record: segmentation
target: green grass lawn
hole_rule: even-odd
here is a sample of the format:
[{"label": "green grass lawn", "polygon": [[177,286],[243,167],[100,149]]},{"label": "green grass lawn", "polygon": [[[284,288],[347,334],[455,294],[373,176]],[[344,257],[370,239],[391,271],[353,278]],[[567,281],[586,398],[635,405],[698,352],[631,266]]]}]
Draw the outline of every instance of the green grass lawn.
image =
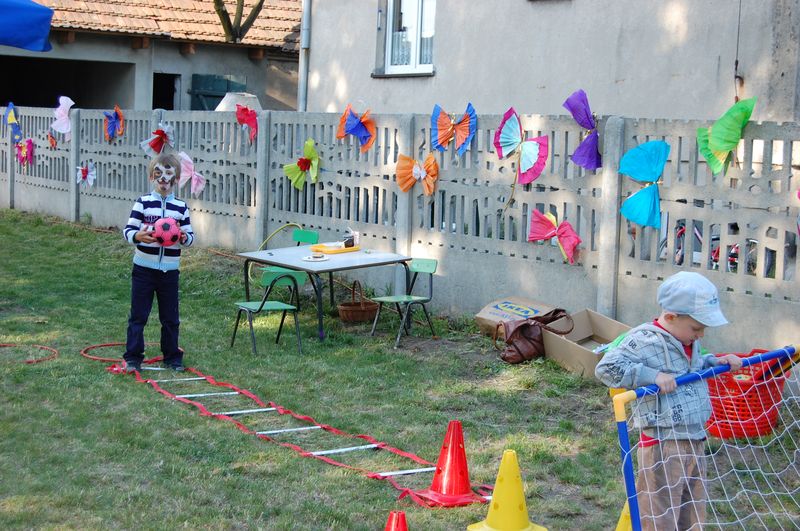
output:
[{"label": "green grass lawn", "polygon": [[[0,342],[23,345],[0,349],[0,528],[27,528],[382,529],[391,510],[405,510],[410,530],[461,529],[486,517],[488,505],[436,510],[418,507],[385,482],[314,460],[237,430],[232,424],[199,415],[195,408],[168,399],[130,376],[109,374],[102,363],[79,356],[86,346],[124,341],[128,314],[132,249],[118,231],[108,232],[11,210],[0,210]],[[257,319],[258,356],[252,355],[245,322],[234,348],[228,347],[235,314],[233,302],[242,298],[241,261],[199,248],[185,250],[181,270],[181,338],[186,364],[290,409],[352,434],[366,434],[435,463],[449,420],[462,421],[472,483],[494,484],[503,449],[517,451],[531,521],[554,529],[612,529],[624,500],[611,407],[604,387],[571,375],[546,360],[511,367],[498,359],[489,339],[479,335],[470,318],[435,318],[436,340],[417,325],[398,350],[392,349],[398,316],[386,311],[376,337],[369,337],[369,325],[345,325],[327,315],[328,340],[317,341],[315,311],[306,293],[301,320],[303,355],[297,353],[292,326],[286,329],[279,345],[274,345],[278,316]],[[340,459],[350,465],[377,470],[418,467],[378,451],[347,453]],[[364,444],[318,432],[280,438],[312,450]],[[52,346],[60,352],[58,359],[36,364],[21,363],[27,357],[40,356],[33,344]],[[287,418],[263,415],[249,420],[259,430],[285,426]],[[418,489],[430,486],[431,474],[398,478],[402,484]],[[159,326],[155,306],[145,340],[158,342]],[[239,399],[218,398],[208,401],[212,407],[235,408]],[[121,347],[94,350],[93,354],[119,358]],[[336,298],[350,300],[344,290]]]}]

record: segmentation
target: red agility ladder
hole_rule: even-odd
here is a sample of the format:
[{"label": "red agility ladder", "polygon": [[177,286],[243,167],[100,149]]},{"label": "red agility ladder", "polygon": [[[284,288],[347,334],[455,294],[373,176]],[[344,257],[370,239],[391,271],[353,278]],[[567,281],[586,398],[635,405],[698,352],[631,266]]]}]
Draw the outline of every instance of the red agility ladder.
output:
[{"label": "red agility ladder", "polygon": [[[412,453],[401,450],[365,434],[350,434],[329,425],[320,423],[310,416],[299,414],[275,403],[263,400],[248,390],[240,388],[233,384],[221,381],[194,368],[187,368],[187,372],[194,376],[175,376],[167,378],[147,378],[138,372],[134,373],[136,382],[147,384],[166,397],[195,407],[202,415],[229,422],[245,433],[290,449],[302,456],[317,459],[331,465],[352,470],[372,479],[385,480],[401,492],[400,498],[407,496],[423,507],[455,507],[446,500],[420,497],[412,488],[401,485],[393,478],[437,471],[437,467],[431,462]],[[338,461],[328,456],[364,450],[380,450],[388,452],[421,466],[399,470],[373,471]],[[330,449],[311,451],[293,443],[275,440],[274,435],[306,432],[313,430],[320,430],[336,436],[362,440],[365,444]],[[305,426],[257,431],[235,418],[256,414],[288,415],[306,425]],[[212,411],[199,399],[239,395],[250,400],[251,407],[221,411]],[[106,368],[112,374],[126,374],[122,361],[88,354],[94,349],[122,345],[115,343],[90,346],[81,351],[81,355],[90,359],[117,362]],[[170,386],[188,384],[203,383],[226,390],[210,392],[177,394],[164,388],[162,384]],[[469,503],[485,503],[490,496],[491,486],[485,485],[471,486],[476,494],[471,495]],[[145,359],[142,372],[164,371],[164,376],[175,374],[168,370],[149,366],[162,358]],[[458,505],[465,505],[463,498]]]}]

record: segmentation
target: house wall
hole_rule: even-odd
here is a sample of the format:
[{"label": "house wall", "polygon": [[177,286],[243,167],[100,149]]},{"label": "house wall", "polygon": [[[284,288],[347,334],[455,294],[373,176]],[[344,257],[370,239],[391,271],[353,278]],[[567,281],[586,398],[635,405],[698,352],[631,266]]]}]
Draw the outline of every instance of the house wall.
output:
[{"label": "house wall", "polygon": [[[181,75],[181,88],[180,109],[189,110],[191,97],[188,91],[191,87],[192,74],[206,74],[229,75],[246,78],[247,91],[257,95],[263,108],[284,110],[296,108],[297,88],[297,62],[275,59],[249,60],[247,48],[234,48],[217,45],[195,44],[196,53],[191,55],[181,55],[178,44],[165,41],[155,41],[153,45],[153,72]],[[142,109],[151,107],[149,103]]]},{"label": "house wall", "polygon": [[[70,95],[81,108],[109,108],[117,104],[124,108],[149,111],[152,107],[153,73],[167,73],[180,75],[179,109],[190,110],[190,93],[192,74],[236,75],[246,77],[248,91],[257,95],[264,109],[296,109],[297,73],[297,59],[269,57],[258,61],[249,60],[247,48],[195,44],[195,54],[181,55],[179,43],[151,39],[149,48],[133,49],[131,37],[77,33],[74,43],[60,44],[56,38],[51,38],[53,49],[42,54],[0,46],[0,63],[17,65],[19,72],[33,70],[41,79],[38,84],[53,92],[52,100],[55,105],[57,95]],[[7,90],[11,100],[17,102],[27,87],[20,85],[19,90]],[[103,65],[93,69],[99,62]]]},{"label": "house wall", "polygon": [[697,119],[716,119],[734,100],[734,71],[738,33],[739,74],[745,78],[740,97],[759,96],[754,120],[794,121],[798,119],[798,29],[800,20],[798,0],[741,1],[741,28],[738,23],[740,2],[733,0],[665,0],[653,3],[636,0],[574,0],[469,2],[439,0],[436,5],[434,52],[435,75],[431,77],[375,78],[378,9],[385,11],[385,0],[340,0],[332,2],[313,1],[308,111],[340,112],[350,102],[358,111],[369,107],[375,112],[428,112],[438,102],[450,113],[461,113],[469,100],[480,113],[503,113],[511,104],[521,112],[565,114],[562,104],[567,95],[581,87],[588,93],[594,112],[604,115]]}]

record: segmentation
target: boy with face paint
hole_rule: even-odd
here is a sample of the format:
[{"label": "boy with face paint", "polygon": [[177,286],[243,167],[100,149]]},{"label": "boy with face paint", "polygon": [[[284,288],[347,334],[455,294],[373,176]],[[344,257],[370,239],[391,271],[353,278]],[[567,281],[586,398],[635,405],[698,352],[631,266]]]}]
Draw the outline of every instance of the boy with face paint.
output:
[{"label": "boy with face paint", "polygon": [[[152,192],[137,199],[133,206],[128,222],[123,231],[124,238],[136,247],[133,262],[130,315],[128,322],[126,349],[124,357],[126,372],[140,371],[144,356],[144,328],[150,315],[154,294],[157,298],[161,330],[160,346],[165,367],[178,371],[184,370],[183,352],[179,347],[179,271],[181,248],[190,246],[194,241],[188,206],[184,201],[175,198],[173,192],[180,176],[180,160],[173,154],[160,154],[151,161],[148,168],[149,181],[154,185]],[[162,247],[151,234],[153,225],[159,219],[165,217],[174,218],[180,228],[179,246]]]},{"label": "boy with face paint", "polygon": [[706,379],[677,386],[676,377],[726,363],[734,371],[742,367],[742,360],[732,353],[719,357],[701,352],[699,341],[707,328],[729,323],[721,311],[717,288],[707,279],[696,272],[680,272],[662,281],[656,296],[662,312],[655,320],[632,329],[619,344],[608,352],[597,365],[595,375],[608,387],[632,389],[653,384],[658,385],[660,394],[643,397],[632,410],[632,425],[641,431],[637,454],[638,465],[637,494],[642,530],[700,529],[705,521],[706,510],[705,471],[705,424],[712,412]]}]

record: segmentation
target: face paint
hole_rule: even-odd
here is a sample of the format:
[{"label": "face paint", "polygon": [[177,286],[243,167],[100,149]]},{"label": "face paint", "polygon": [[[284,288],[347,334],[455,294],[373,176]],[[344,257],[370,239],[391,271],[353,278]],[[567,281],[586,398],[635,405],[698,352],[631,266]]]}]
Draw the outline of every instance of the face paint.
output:
[{"label": "face paint", "polygon": [[160,164],[156,164],[153,171],[153,179],[158,182],[162,182],[167,183],[171,182],[175,177],[175,170],[170,166],[164,166]]}]

